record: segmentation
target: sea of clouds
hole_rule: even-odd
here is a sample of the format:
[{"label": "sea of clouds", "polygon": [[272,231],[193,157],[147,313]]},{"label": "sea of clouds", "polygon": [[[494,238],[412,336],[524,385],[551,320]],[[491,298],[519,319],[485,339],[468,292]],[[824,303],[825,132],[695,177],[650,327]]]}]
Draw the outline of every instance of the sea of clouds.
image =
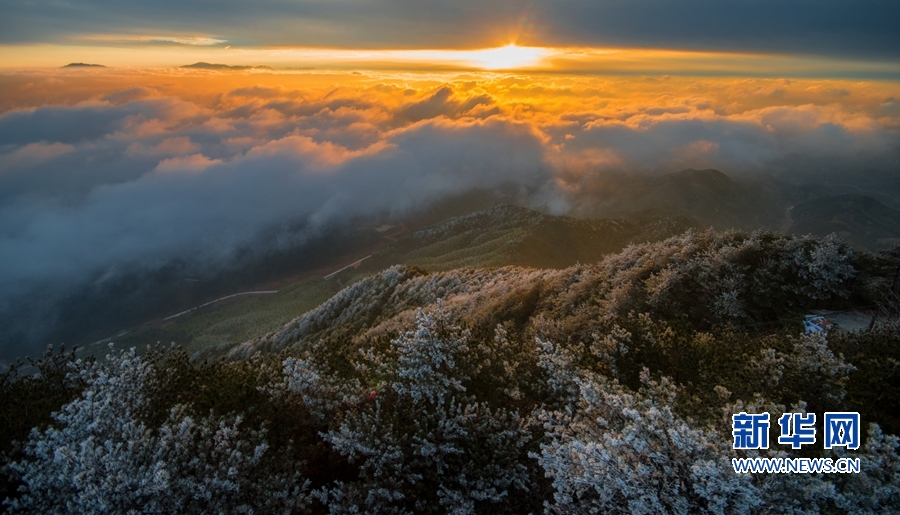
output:
[{"label": "sea of clouds", "polygon": [[890,84],[760,79],[618,78],[484,75],[416,75],[198,73],[178,73],[65,72],[21,74],[4,77],[0,121],[0,286],[5,301],[47,284],[74,285],[113,267],[138,267],[180,258],[224,264],[235,250],[260,234],[301,220],[308,231],[337,220],[380,213],[399,216],[451,195],[513,183],[520,184],[530,205],[559,215],[584,202],[607,172],[665,173],[685,168],[716,168],[731,174],[782,170],[797,159],[830,173],[861,166],[889,170],[898,163],[900,107]]}]

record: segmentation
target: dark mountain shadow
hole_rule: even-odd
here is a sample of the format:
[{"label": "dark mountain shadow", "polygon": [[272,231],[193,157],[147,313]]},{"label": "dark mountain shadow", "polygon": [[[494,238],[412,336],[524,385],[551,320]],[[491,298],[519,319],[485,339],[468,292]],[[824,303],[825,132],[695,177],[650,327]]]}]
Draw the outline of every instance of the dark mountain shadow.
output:
[{"label": "dark mountain shadow", "polygon": [[856,249],[872,251],[887,248],[900,243],[900,212],[885,205],[874,197],[856,194],[845,194],[814,199],[794,206],[791,213],[794,222],[790,229],[793,234],[812,234],[820,236],[834,232]]}]

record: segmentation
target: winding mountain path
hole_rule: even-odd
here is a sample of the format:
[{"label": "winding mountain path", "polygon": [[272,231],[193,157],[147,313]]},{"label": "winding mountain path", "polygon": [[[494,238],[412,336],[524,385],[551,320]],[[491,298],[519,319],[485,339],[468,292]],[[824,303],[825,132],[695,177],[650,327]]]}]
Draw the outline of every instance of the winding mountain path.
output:
[{"label": "winding mountain path", "polygon": [[278,290],[268,290],[264,291],[251,291],[238,293],[225,296],[219,298],[194,307],[170,316],[163,319],[164,322],[186,314],[201,308],[223,300],[239,296],[247,295],[270,294],[278,293]]}]

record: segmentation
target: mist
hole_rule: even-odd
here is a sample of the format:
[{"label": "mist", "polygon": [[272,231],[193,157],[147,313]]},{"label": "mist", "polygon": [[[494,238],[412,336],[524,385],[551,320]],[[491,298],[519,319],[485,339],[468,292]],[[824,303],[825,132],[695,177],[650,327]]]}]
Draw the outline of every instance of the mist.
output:
[{"label": "mist", "polygon": [[[716,168],[730,175],[776,172],[785,176],[819,174],[841,175],[862,163],[874,170],[894,170],[900,146],[897,102],[878,85],[777,81],[693,81],[685,79],[483,76],[406,79],[369,75],[311,77],[203,75],[205,86],[197,91],[187,87],[190,76],[125,76],[117,88],[86,75],[63,76],[82,93],[67,98],[26,96],[24,85],[8,88],[8,101],[20,104],[0,114],[0,310],[8,313],[26,299],[43,306],[101,278],[182,263],[186,270],[221,270],[240,259],[296,247],[338,225],[370,216],[400,217],[452,196],[514,184],[526,193],[519,202],[553,214],[564,214],[597,200],[599,182],[607,186],[614,173],[656,175],[686,168]],[[28,77],[38,89],[56,79],[51,74]],[[18,328],[24,336],[36,331]]]}]

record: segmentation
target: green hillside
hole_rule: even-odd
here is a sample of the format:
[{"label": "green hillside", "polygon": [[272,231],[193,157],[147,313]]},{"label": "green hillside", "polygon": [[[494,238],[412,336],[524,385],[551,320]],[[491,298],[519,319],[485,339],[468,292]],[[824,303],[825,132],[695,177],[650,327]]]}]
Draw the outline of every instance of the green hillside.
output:
[{"label": "green hillside", "polygon": [[660,240],[696,226],[696,222],[687,217],[648,217],[613,220],[585,220],[562,216],[547,215],[513,205],[501,205],[444,222],[411,234],[373,258],[366,268],[374,272],[394,264],[415,265],[427,270],[447,270],[463,267],[482,267],[516,265],[544,268],[562,268],[578,263],[594,263],[608,253],[617,252],[629,244]]},{"label": "green hillside", "polygon": [[112,338],[95,342],[82,348],[82,353],[100,355],[105,353],[110,340],[114,341],[117,348],[127,349],[132,347],[145,348],[148,344],[176,342],[192,354],[202,350],[215,353],[215,348],[247,340],[270,331],[286,323],[301,313],[316,307],[340,290],[340,284],[317,278],[305,279],[281,288],[276,294],[238,297],[217,303],[169,320],[156,320]]}]

